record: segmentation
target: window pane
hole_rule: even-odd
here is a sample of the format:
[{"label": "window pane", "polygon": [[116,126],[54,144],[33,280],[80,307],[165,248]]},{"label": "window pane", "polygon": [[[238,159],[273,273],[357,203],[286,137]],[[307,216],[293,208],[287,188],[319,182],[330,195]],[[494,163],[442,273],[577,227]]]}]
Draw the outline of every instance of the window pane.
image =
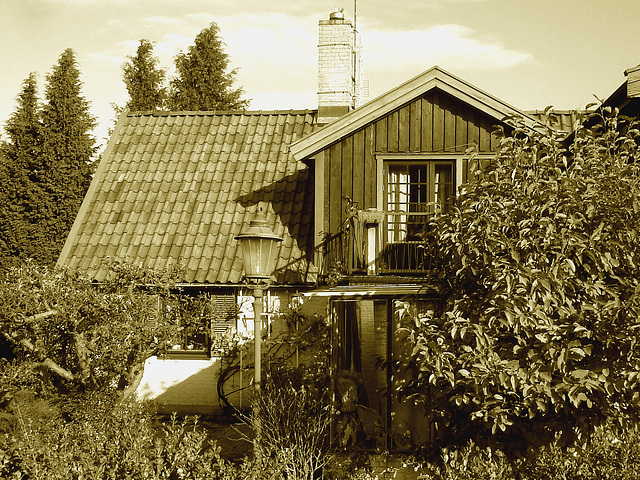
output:
[{"label": "window pane", "polygon": [[428,162],[414,163],[388,163],[387,168],[387,212],[391,213],[387,218],[387,240],[392,243],[416,238],[422,228],[423,220],[414,214],[429,214],[429,197],[430,185]]},{"label": "window pane", "polygon": [[433,201],[436,207],[436,210],[445,212],[450,209],[452,197],[454,193],[453,176],[453,165],[450,163],[436,163],[434,166],[434,192]]},{"label": "window pane", "polygon": [[385,163],[386,179],[386,207],[387,217],[386,221],[387,243],[394,243],[412,241],[421,241],[424,237],[425,227],[429,220],[430,215],[437,211],[449,211],[455,190],[454,161],[423,160],[406,162],[390,161]]}]

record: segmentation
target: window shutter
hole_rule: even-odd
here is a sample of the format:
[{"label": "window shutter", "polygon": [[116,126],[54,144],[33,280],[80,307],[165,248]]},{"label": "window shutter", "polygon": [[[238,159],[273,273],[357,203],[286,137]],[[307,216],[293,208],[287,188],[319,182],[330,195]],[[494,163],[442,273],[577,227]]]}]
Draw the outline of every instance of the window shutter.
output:
[{"label": "window shutter", "polygon": [[235,294],[218,294],[213,295],[214,309],[214,315],[212,328],[214,335],[221,335],[227,332],[231,328],[236,328],[236,324],[238,307]]}]

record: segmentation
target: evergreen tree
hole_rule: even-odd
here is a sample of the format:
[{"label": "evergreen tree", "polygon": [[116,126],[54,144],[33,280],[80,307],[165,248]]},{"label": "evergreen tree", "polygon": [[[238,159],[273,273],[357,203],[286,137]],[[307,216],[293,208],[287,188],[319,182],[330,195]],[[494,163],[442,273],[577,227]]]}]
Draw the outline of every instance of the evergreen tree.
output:
[{"label": "evergreen tree", "polygon": [[123,74],[123,78],[130,97],[125,107],[133,111],[149,111],[162,109],[164,104],[166,93],[165,87],[163,86],[166,73],[164,68],[158,68],[158,58],[153,55],[153,43],[145,39],[141,39],[135,56],[128,56],[129,61],[122,66]]},{"label": "evergreen tree", "polygon": [[42,173],[41,152],[42,132],[39,118],[36,75],[33,73],[24,81],[22,90],[17,99],[17,108],[4,127],[9,140],[0,147],[0,269],[16,265],[22,258],[39,258],[38,251],[43,236],[40,221],[42,217],[42,193],[38,178]]},{"label": "evergreen tree", "polygon": [[80,73],[78,69],[74,51],[68,48],[63,53],[47,78],[48,82],[45,93],[45,103],[42,109],[43,169],[42,176],[37,179],[42,182],[43,200],[46,204],[46,216],[41,221],[46,227],[47,243],[42,245],[41,261],[47,265],[55,262],[72,225],[91,180],[93,169],[92,158],[96,151],[95,140],[90,133],[95,125],[95,119],[89,112],[89,104],[81,94]]},{"label": "evergreen tree", "polygon": [[180,52],[175,58],[177,76],[172,79],[169,100],[169,107],[173,110],[233,110],[246,108],[248,101],[240,99],[244,90],[232,88],[237,72],[237,68],[227,72],[229,61],[228,57],[223,48],[224,44],[219,36],[219,28],[216,23],[211,23],[209,27],[205,28],[196,36],[194,45],[190,46],[187,52]]}]

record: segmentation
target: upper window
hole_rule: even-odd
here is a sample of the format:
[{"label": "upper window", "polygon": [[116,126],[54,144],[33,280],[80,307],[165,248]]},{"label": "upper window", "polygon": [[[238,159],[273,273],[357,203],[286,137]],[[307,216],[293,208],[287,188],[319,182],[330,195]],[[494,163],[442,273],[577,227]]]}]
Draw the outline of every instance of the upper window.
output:
[{"label": "upper window", "polygon": [[439,211],[447,211],[450,207],[452,198],[455,193],[455,160],[413,160],[409,161],[395,160],[384,161],[384,180],[386,223],[386,243],[393,243],[419,241],[424,240],[425,226],[433,213]]}]

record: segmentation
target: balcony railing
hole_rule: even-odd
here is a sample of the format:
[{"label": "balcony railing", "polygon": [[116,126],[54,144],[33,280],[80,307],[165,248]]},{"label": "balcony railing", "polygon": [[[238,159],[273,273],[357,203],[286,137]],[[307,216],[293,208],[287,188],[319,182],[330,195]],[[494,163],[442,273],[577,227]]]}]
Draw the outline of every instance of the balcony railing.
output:
[{"label": "balcony railing", "polygon": [[404,274],[418,274],[423,273],[430,268],[433,258],[432,252],[429,243],[424,241],[408,241],[400,242],[388,243],[384,245],[378,259],[378,269],[381,273]]},{"label": "balcony railing", "polygon": [[[374,236],[378,241],[372,243],[365,230],[355,222],[351,221],[344,224],[342,229],[337,233],[327,237],[320,247],[320,252],[322,256],[322,275],[325,279],[334,276],[348,275],[383,274],[421,275],[434,266],[434,262],[437,257],[435,242],[429,241],[381,242],[377,229],[382,227],[378,225]],[[378,242],[383,244],[378,247]]]}]

